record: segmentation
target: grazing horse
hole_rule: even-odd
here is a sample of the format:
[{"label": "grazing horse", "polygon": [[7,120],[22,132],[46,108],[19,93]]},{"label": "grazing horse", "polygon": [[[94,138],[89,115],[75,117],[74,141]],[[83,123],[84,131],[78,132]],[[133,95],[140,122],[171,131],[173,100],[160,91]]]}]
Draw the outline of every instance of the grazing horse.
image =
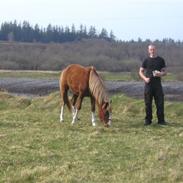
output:
[{"label": "grazing horse", "polygon": [[[99,117],[102,122],[104,122],[104,126],[108,127],[109,126],[111,125],[111,107],[109,99],[105,89],[103,80],[101,78],[96,71],[97,70],[93,67],[84,67],[80,65],[76,64],[74,64],[67,66],[62,72],[60,78],[60,87],[61,101],[61,105],[60,122],[64,121],[63,116],[65,103],[70,111],[72,110],[73,117],[72,122],[73,125],[77,119],[78,112],[81,108],[83,98],[86,96],[90,97],[91,102],[92,120],[92,125],[95,126],[95,103],[97,104],[99,111]],[[71,91],[73,94],[71,101],[69,100],[68,95],[68,91]]]}]

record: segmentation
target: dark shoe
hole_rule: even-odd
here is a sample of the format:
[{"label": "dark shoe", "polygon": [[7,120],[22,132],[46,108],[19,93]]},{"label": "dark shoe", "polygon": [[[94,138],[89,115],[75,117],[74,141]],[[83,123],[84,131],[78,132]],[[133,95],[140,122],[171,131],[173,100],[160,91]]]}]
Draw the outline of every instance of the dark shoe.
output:
[{"label": "dark shoe", "polygon": [[151,125],[152,121],[145,121],[144,125],[147,126],[147,125]]},{"label": "dark shoe", "polygon": [[167,125],[167,122],[163,121],[162,122],[158,122],[159,125]]}]

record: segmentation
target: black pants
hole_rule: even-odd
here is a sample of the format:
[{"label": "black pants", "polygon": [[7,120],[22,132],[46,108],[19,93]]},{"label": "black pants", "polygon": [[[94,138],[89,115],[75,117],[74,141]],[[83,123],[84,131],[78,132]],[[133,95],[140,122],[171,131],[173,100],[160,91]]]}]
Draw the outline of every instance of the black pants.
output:
[{"label": "black pants", "polygon": [[161,83],[153,83],[149,82],[151,83],[145,84],[144,96],[145,104],[145,110],[146,114],[145,119],[146,122],[151,122],[152,118],[152,102],[153,98],[154,98],[157,111],[156,112],[158,120],[158,123],[160,123],[164,122],[164,95]]}]

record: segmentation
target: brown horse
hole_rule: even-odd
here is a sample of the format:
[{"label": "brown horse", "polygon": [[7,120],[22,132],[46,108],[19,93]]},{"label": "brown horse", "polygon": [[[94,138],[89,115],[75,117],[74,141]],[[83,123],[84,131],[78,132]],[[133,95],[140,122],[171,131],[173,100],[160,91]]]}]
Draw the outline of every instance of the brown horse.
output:
[{"label": "brown horse", "polygon": [[[63,120],[64,106],[67,105],[70,111],[72,110],[73,115],[72,124],[74,124],[77,119],[78,112],[81,108],[83,98],[86,96],[90,97],[91,102],[92,120],[92,125],[95,126],[95,104],[96,102],[99,109],[99,114],[100,120],[105,123],[103,124],[106,126],[110,126],[111,122],[111,107],[109,99],[105,89],[103,81],[96,71],[94,67],[84,67],[80,65],[74,64],[72,64],[65,68],[62,72],[60,78],[60,85],[61,101],[61,105],[60,122],[64,121]],[[74,94],[70,102],[68,95],[68,91],[70,91]]]}]

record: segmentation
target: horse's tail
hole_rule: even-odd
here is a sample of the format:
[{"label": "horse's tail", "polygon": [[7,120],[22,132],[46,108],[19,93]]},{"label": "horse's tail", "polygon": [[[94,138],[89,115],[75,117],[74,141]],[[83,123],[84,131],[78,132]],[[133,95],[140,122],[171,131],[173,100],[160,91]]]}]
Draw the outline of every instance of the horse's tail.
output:
[{"label": "horse's tail", "polygon": [[65,72],[67,71],[63,70],[60,77],[60,83],[59,81],[60,89],[60,93],[62,100],[61,99],[61,104],[64,105],[66,104],[69,110],[70,112],[72,107],[71,106],[71,105],[70,101],[68,97],[68,89],[69,89],[66,83],[65,84],[66,79],[65,81],[65,75],[66,73]]}]

